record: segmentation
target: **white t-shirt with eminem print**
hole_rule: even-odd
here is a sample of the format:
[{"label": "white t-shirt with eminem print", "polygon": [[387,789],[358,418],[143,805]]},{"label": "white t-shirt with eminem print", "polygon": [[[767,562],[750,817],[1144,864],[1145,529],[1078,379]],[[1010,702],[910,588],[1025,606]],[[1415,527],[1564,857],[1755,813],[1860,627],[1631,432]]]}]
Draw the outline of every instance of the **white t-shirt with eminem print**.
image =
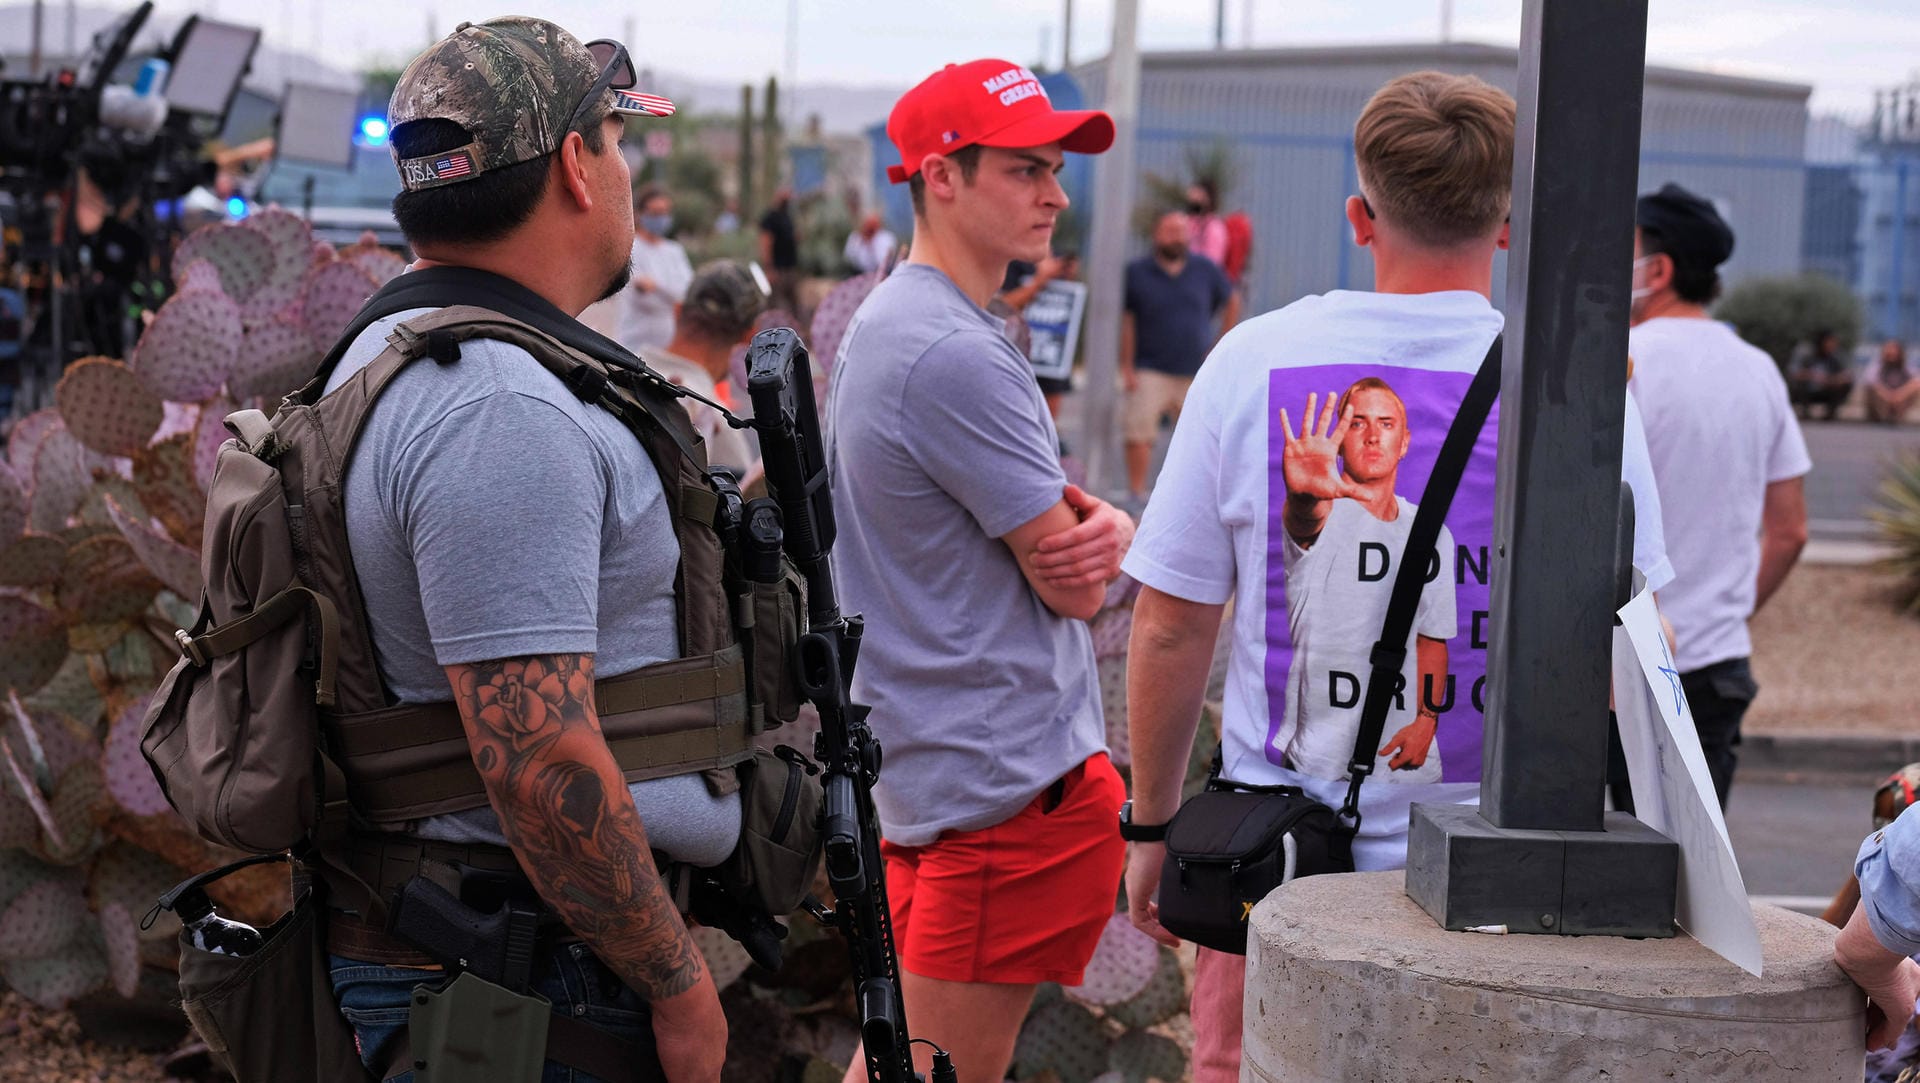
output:
[{"label": "white t-shirt with eminem print", "polygon": [[[1484,296],[1464,290],[1412,295],[1336,291],[1243,322],[1217,345],[1196,378],[1157,485],[1122,568],[1140,581],[1170,595],[1209,605],[1234,601],[1223,719],[1224,775],[1244,782],[1294,785],[1337,807],[1355,731],[1342,708],[1299,712],[1290,697],[1316,693],[1296,680],[1296,665],[1330,671],[1335,651],[1364,662],[1378,634],[1385,602],[1360,615],[1341,597],[1355,587],[1391,587],[1391,575],[1379,583],[1335,583],[1343,560],[1358,562],[1363,541],[1383,546],[1397,568],[1411,519],[1447,430],[1503,321]],[[1447,641],[1447,673],[1430,698],[1440,710],[1435,739],[1416,781],[1406,772],[1376,774],[1362,791],[1363,821],[1354,854],[1361,870],[1403,866],[1409,806],[1414,802],[1475,803],[1481,774],[1498,420],[1497,403],[1477,442],[1447,518],[1438,554],[1442,567],[1424,594],[1415,632]],[[1366,377],[1383,380],[1406,406],[1406,450],[1395,481],[1402,515],[1393,523],[1356,523],[1352,539],[1324,538],[1329,559],[1315,581],[1311,561],[1289,560],[1290,541],[1280,520],[1286,499],[1279,409],[1299,420],[1309,394],[1336,395]],[[1636,537],[1635,564],[1655,582],[1669,575],[1655,528]],[[1647,475],[1644,437],[1630,424],[1625,442],[1626,474]],[[1330,527],[1366,510],[1340,499],[1330,511]],[[1657,498],[1649,485],[1635,485],[1638,505]],[[1390,719],[1383,733],[1383,747],[1399,727]],[[1405,672],[1411,691],[1415,661],[1411,653]],[[1335,699],[1326,677],[1320,703]],[[1408,720],[1417,708],[1410,693],[1404,705]],[[1451,605],[1437,596],[1451,582]],[[1643,526],[1659,520],[1642,512]]]}]

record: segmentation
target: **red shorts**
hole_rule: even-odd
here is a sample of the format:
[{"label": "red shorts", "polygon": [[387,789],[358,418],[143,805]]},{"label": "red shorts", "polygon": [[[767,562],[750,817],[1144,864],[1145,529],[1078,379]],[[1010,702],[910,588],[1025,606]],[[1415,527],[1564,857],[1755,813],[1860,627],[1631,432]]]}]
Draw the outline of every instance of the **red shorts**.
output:
[{"label": "red shorts", "polygon": [[1065,774],[1058,790],[1051,787],[1009,820],[975,831],[948,831],[923,848],[882,844],[896,945],[902,967],[916,975],[956,982],[1030,984],[1048,981],[1077,985],[1115,906],[1126,850],[1117,832],[1117,812],[1125,797],[1125,786],[1103,752]]}]

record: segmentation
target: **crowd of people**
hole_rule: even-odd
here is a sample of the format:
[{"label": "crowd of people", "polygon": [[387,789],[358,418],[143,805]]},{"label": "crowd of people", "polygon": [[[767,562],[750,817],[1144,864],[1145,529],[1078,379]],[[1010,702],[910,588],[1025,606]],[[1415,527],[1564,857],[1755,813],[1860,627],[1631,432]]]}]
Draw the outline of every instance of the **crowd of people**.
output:
[{"label": "crowd of people", "polygon": [[[875,796],[906,1012],[915,1034],[948,1049],[965,1083],[1000,1083],[1039,984],[1080,982],[1122,890],[1132,923],[1170,945],[1155,899],[1218,637],[1230,642],[1218,773],[1243,784],[1290,787],[1337,806],[1362,720],[1358,696],[1441,439],[1506,321],[1491,302],[1494,254],[1509,244],[1515,101],[1479,78],[1427,71],[1391,79],[1355,118],[1356,192],[1328,209],[1373,256],[1374,288],[1305,297],[1271,313],[1241,312],[1249,233],[1204,181],[1154,223],[1151,253],[1127,266],[1123,347],[1126,466],[1136,514],[1067,481],[1051,397],[1007,328],[1048,284],[1077,276],[1075,257],[1053,250],[1067,155],[1105,153],[1116,132],[1105,112],[1055,109],[1033,72],[986,58],[943,68],[904,94],[886,125],[915,216],[907,250],[870,215],[846,241],[847,262],[870,273],[890,266],[840,338],[824,405],[841,603],[866,621],[852,692],[887,751]],[[743,798],[685,757],[636,771],[610,753],[594,684],[683,657],[713,618],[688,602],[687,578],[717,571],[717,550],[686,522],[718,502],[650,458],[631,425],[634,402],[589,379],[556,376],[515,343],[478,338],[404,369],[379,391],[347,475],[346,521],[380,675],[398,705],[453,704],[486,786],[486,805],[433,813],[410,826],[421,852],[500,850],[563,935],[537,940],[536,985],[557,1014],[613,1033],[675,1080],[718,1080],[728,1035],[716,987],[662,868],[720,864],[742,838]],[[512,18],[464,25],[409,66],[393,92],[395,158],[419,163],[466,155],[460,176],[415,171],[394,210],[423,268],[469,270],[477,304],[508,295],[564,323],[577,317],[685,392],[687,447],[751,488],[759,465],[728,417],[730,366],[768,308],[797,309],[798,258],[789,191],[759,219],[759,263],[692,264],[672,235],[672,194],[632,183],[616,144],[627,118],[662,115],[618,52],[536,19]],[[1775,593],[1806,543],[1806,454],[1790,388],[1833,397],[1831,351],[1818,342],[1800,383],[1707,314],[1736,236],[1710,201],[1671,183],[1637,202],[1624,474],[1638,502],[1632,558],[1671,624],[1679,670],[1722,803],[1734,777],[1743,714],[1755,695],[1746,622]],[[1494,541],[1496,432],[1486,429],[1463,477],[1405,643],[1401,696],[1390,706],[1352,855],[1361,871],[1404,867],[1411,804],[1477,802],[1482,764],[1487,556]],[[1861,851],[1862,914],[1842,936],[1839,957],[1897,1032],[1920,993],[1920,856],[1907,815]],[[332,945],[330,979],[368,1069],[385,1069],[405,1046],[409,997],[440,975],[368,941]],[[1200,948],[1191,1001],[1195,1083],[1239,1079],[1245,956]],[[1090,622],[1122,574],[1141,583],[1128,657],[1129,779],[1111,764]],[[1887,343],[1868,388],[1877,420],[1898,420],[1920,393],[1898,343]],[[333,389],[374,361],[409,310],[366,327],[346,349]],[[528,86],[547,88],[555,126],[522,124]],[[1149,448],[1166,422],[1174,425],[1158,484],[1148,489]]]}]

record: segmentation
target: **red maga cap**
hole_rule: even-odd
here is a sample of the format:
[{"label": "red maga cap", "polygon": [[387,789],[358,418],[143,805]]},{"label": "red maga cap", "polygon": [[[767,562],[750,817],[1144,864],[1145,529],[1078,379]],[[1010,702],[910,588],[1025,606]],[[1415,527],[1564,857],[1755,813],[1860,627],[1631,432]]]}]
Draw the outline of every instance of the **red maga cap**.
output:
[{"label": "red maga cap", "polygon": [[886,131],[902,157],[902,164],[888,167],[888,176],[895,185],[910,180],[928,154],[948,154],[970,145],[1013,148],[1038,146],[1059,142],[1065,151],[1094,154],[1106,151],[1114,141],[1114,123],[1106,113],[1094,110],[1055,111],[1037,77],[1025,67],[999,59],[982,59],[963,64],[949,64],[903,95],[890,114]]}]

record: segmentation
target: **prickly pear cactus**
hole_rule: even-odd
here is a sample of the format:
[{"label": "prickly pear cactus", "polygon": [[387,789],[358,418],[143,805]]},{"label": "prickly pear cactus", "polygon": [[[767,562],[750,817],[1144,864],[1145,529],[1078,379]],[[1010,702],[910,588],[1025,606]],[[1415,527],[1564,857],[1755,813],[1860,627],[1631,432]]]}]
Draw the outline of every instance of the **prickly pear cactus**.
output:
[{"label": "prickly pear cactus", "polygon": [[1048,1071],[1062,1083],[1087,1083],[1108,1070],[1110,1039],[1099,1017],[1087,1008],[1066,999],[1044,1005],[1027,1018],[1017,1039],[1014,1059],[1017,1078],[1026,1079]]},{"label": "prickly pear cactus", "polygon": [[[142,931],[139,921],[162,891],[193,872],[233,859],[201,842],[170,809],[138,747],[149,695],[178,655],[170,632],[193,618],[200,591],[200,548],[206,496],[228,413],[247,405],[268,408],[310,376],[321,355],[379,283],[404,268],[398,256],[364,243],[339,254],[315,242],[304,220],[269,209],[238,225],[213,225],[186,238],[174,255],[175,293],[154,315],[128,361],[91,357],[69,366],[55,391],[55,405],[14,422],[0,458],[0,983],[49,1008],[107,987],[133,996],[145,964],[163,956],[179,924],[168,915]],[[214,889],[225,911],[263,923],[278,915],[285,887],[265,871],[226,878]]]},{"label": "prickly pear cactus", "polygon": [[1090,1005],[1107,1006],[1122,1003],[1140,994],[1154,977],[1158,961],[1155,941],[1135,927],[1127,913],[1115,913],[1109,920],[1085,972],[1082,984],[1063,989],[1069,997]]}]

